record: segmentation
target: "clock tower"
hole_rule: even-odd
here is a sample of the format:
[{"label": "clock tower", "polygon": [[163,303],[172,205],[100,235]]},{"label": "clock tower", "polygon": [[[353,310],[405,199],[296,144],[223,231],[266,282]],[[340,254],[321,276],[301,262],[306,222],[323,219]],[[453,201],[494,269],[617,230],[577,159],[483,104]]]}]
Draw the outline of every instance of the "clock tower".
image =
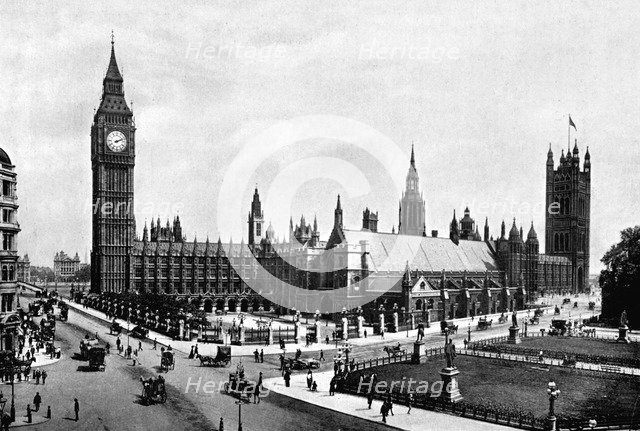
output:
[{"label": "clock tower", "polygon": [[134,117],[125,100],[122,75],[119,71],[115,56],[113,36],[112,35],[110,61],[103,83],[102,96],[99,109],[95,113],[91,129],[92,193],[92,223],[91,288],[92,292],[120,292],[127,291],[129,287],[129,277],[130,255],[135,237],[134,196],[135,134]]}]

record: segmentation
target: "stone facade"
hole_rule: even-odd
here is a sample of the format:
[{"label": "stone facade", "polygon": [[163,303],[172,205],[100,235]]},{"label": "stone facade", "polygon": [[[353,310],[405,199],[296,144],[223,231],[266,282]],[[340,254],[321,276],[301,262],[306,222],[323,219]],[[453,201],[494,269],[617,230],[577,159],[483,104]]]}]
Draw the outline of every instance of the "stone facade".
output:
[{"label": "stone facade", "polygon": [[63,282],[69,282],[75,280],[76,273],[80,270],[81,266],[80,259],[77,252],[73,258],[68,255],[63,251],[56,253],[54,260],[54,274],[56,281]]}]

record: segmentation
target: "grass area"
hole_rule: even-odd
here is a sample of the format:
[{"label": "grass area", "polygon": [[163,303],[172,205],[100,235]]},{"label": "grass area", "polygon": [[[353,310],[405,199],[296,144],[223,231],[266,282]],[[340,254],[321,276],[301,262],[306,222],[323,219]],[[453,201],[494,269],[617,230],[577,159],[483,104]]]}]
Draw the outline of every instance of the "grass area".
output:
[{"label": "grass area", "polygon": [[548,337],[523,338],[520,346],[533,349],[557,351],[572,354],[584,354],[589,355],[612,356],[623,358],[636,358],[640,357],[640,347],[639,343],[617,343],[612,340],[607,340],[583,337],[566,337],[546,336]]},{"label": "grass area", "polygon": [[[640,392],[640,378],[613,374],[580,372],[573,369],[552,367],[547,371],[539,369],[535,365],[461,355],[456,358],[456,365],[460,372],[458,379],[460,390],[466,401],[474,404],[499,405],[516,408],[525,412],[531,412],[537,417],[547,414],[549,404],[546,392],[547,384],[551,379],[556,382],[562,393],[556,403],[556,414],[586,417],[597,414],[609,414],[615,411],[625,414],[631,414]],[[444,367],[444,357],[430,359],[418,365],[404,363],[387,365],[355,373],[351,377],[357,382],[360,374],[376,373],[379,381],[402,381],[403,378],[433,382],[440,379],[439,371]]]}]

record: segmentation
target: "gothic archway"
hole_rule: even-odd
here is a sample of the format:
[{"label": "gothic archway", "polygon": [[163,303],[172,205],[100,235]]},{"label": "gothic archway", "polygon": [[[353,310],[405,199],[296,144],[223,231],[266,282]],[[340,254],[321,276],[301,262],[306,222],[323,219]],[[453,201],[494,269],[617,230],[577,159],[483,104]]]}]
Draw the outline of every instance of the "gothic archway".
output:
[{"label": "gothic archway", "polygon": [[225,304],[224,299],[218,299],[216,302],[216,310],[219,311],[224,311],[224,306]]},{"label": "gothic archway", "polygon": [[243,298],[240,303],[240,311],[243,312],[247,312],[249,307],[249,303],[248,299],[244,298]]},{"label": "gothic archway", "polygon": [[228,302],[228,308],[229,312],[235,312],[237,308],[237,301],[234,299],[229,299]]},{"label": "gothic archway", "polygon": [[213,300],[211,299],[206,299],[204,302],[204,311],[208,313],[214,312],[213,311]]}]

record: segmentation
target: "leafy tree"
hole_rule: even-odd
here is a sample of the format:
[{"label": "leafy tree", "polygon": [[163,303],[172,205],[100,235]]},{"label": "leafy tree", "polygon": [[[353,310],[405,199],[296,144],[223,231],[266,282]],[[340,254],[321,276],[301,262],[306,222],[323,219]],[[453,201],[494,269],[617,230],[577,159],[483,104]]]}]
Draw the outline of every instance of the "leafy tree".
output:
[{"label": "leafy tree", "polygon": [[89,282],[91,279],[91,269],[90,265],[82,265],[81,263],[81,266],[79,270],[75,272],[75,277],[76,281],[81,282]]},{"label": "leafy tree", "polygon": [[640,226],[625,229],[621,233],[621,241],[610,248],[601,259],[606,268],[601,272],[599,282],[602,289],[603,305],[603,317],[610,320],[617,325],[622,311],[626,309],[630,327],[635,328],[640,327]]}]

